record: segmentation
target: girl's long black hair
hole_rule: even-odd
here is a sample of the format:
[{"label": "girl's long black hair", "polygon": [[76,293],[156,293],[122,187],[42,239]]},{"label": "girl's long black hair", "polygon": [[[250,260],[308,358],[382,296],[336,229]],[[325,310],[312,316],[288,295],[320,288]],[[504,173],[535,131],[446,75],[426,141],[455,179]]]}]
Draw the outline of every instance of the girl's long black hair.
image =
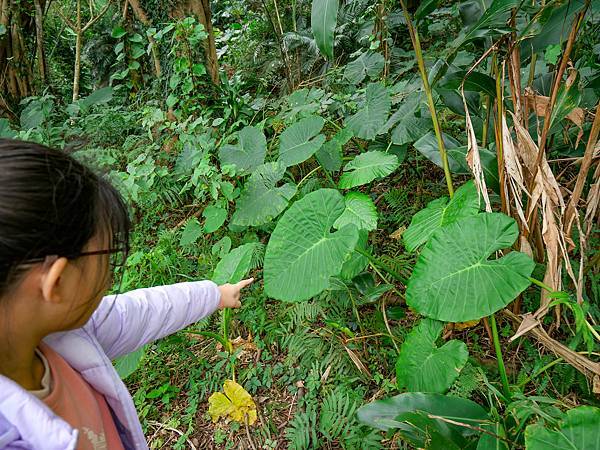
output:
[{"label": "girl's long black hair", "polygon": [[0,298],[15,283],[30,261],[38,261],[48,256],[76,258],[90,239],[99,233],[106,233],[111,237],[110,248],[121,250],[124,259],[129,249],[130,220],[127,207],[118,191],[106,180],[96,174],[90,169],[65,153],[36,143],[5,139],[0,139]]}]

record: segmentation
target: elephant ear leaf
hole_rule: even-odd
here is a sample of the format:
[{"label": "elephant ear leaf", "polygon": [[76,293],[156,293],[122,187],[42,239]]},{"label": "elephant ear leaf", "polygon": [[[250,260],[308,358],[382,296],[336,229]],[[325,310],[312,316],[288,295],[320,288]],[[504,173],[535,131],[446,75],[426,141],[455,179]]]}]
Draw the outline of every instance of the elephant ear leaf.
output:
[{"label": "elephant ear leaf", "polygon": [[348,224],[353,224],[360,230],[364,230],[371,231],[377,228],[377,224],[378,216],[376,207],[371,197],[363,193],[357,192],[349,192],[345,197],[346,208],[341,216],[335,221],[334,226],[337,230]]},{"label": "elephant ear leaf", "polygon": [[524,290],[530,285],[529,277],[535,265],[532,259],[523,253],[513,251],[500,258],[491,260],[488,258],[499,250],[510,248],[518,237],[519,232],[515,220],[501,213],[484,213],[471,217],[467,217],[434,232],[420,254],[407,287],[406,296],[407,304],[421,314],[434,319],[450,322],[464,322],[478,319],[496,312],[510,303]]},{"label": "elephant ear leaf", "polygon": [[404,242],[408,251],[414,251],[426,242],[436,230],[455,222],[465,217],[475,216],[479,210],[479,196],[477,190],[473,181],[469,181],[458,189],[451,201],[446,197],[439,198],[429,203],[426,208],[414,215],[408,228],[403,235]]},{"label": "elephant ear leaf", "polygon": [[239,132],[239,141],[237,145],[225,145],[220,149],[219,154],[220,161],[222,165],[235,165],[240,172],[249,172],[264,163],[266,152],[266,139],[263,133],[257,128],[253,126],[247,126]]},{"label": "elephant ear leaf", "polygon": [[291,182],[277,188],[277,184],[283,177],[287,168],[276,162],[273,163],[267,163],[257,168],[249,178],[236,204],[236,210],[232,218],[232,223],[241,226],[258,226],[267,223],[271,220],[279,215],[288,205],[289,200],[296,194],[296,185]]},{"label": "elephant ear leaf", "polygon": [[344,73],[344,78],[353,84],[360,84],[367,76],[372,79],[377,78],[385,66],[385,59],[380,53],[370,52],[365,52],[353,61],[347,64]]},{"label": "elephant ear leaf", "polygon": [[285,301],[306,301],[329,287],[330,277],[339,275],[345,262],[355,249],[358,239],[358,229],[352,224],[346,225],[336,232],[331,232],[334,223],[343,213],[345,209],[344,199],[336,189],[320,189],[307,195],[293,204],[280,219],[268,242],[264,262],[264,280],[265,292],[270,297]]},{"label": "elephant ear leaf", "polygon": [[252,257],[256,249],[256,243],[248,243],[234,249],[222,258],[215,270],[212,279],[215,283],[220,285],[228,283],[237,283],[243,279],[251,269]]},{"label": "elephant ear leaf", "polygon": [[280,145],[278,161],[287,167],[298,164],[308,159],[318,150],[319,150],[325,141],[325,135],[319,134],[324,125],[324,119],[318,116],[309,116],[292,125],[283,132],[280,139]]},{"label": "elephant ear leaf", "polygon": [[349,119],[348,126],[352,129],[356,136],[362,139],[370,140],[374,139],[385,124],[388,118],[391,107],[391,99],[388,90],[380,83],[370,83],[366,89],[365,98],[363,102],[360,106],[358,112]]},{"label": "elephant ear leaf", "polygon": [[330,60],[333,60],[334,40],[334,35],[336,26],[339,3],[339,0],[313,0],[311,12],[311,27],[317,46],[323,55]]},{"label": "elephant ear leaf", "polygon": [[396,365],[397,382],[400,389],[404,388],[414,392],[427,392],[444,393],[451,385],[458,376],[468,357],[468,351],[464,342],[457,340],[451,340],[439,348],[435,345],[443,330],[443,323],[435,320],[425,318],[410,332],[402,346]]},{"label": "elephant ear leaf", "polygon": [[399,164],[397,156],[379,151],[370,151],[358,155],[344,167],[344,172],[339,181],[339,188],[343,189],[347,189],[366,184],[376,179],[388,176],[398,168]]}]

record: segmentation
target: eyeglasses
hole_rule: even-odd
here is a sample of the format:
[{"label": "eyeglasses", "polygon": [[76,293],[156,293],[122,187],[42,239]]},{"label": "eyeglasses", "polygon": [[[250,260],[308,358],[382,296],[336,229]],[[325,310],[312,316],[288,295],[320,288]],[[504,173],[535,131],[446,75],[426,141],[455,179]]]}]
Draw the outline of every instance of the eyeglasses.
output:
[{"label": "eyeglasses", "polygon": [[[76,254],[63,256],[69,259],[74,259],[85,256],[106,255],[110,255],[109,263],[112,271],[124,265],[128,252],[124,249],[111,248],[102,250],[82,252]],[[51,262],[59,257],[58,255],[49,255],[49,256],[37,258],[29,259],[20,264],[20,266],[31,265],[40,263]]]}]

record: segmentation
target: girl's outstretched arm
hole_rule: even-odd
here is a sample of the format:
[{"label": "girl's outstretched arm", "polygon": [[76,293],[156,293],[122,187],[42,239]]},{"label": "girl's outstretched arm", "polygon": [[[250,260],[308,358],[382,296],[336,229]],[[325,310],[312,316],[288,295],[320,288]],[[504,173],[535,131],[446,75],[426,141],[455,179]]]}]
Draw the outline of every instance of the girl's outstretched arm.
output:
[{"label": "girl's outstretched arm", "polygon": [[121,294],[104,297],[98,308],[84,328],[97,338],[109,358],[113,359],[131,352],[148,343],[173,333],[213,313],[219,307],[221,294],[216,284],[211,281],[198,281],[136,290]]}]

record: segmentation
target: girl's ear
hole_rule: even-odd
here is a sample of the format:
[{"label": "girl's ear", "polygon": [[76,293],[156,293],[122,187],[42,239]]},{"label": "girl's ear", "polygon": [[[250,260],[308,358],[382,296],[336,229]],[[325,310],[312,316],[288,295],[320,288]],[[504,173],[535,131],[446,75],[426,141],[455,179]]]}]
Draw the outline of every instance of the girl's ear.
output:
[{"label": "girl's ear", "polygon": [[67,258],[62,257],[55,260],[50,266],[42,277],[41,286],[42,293],[44,300],[48,302],[57,303],[61,301],[60,288],[61,277],[62,277],[67,266],[68,262]]}]

